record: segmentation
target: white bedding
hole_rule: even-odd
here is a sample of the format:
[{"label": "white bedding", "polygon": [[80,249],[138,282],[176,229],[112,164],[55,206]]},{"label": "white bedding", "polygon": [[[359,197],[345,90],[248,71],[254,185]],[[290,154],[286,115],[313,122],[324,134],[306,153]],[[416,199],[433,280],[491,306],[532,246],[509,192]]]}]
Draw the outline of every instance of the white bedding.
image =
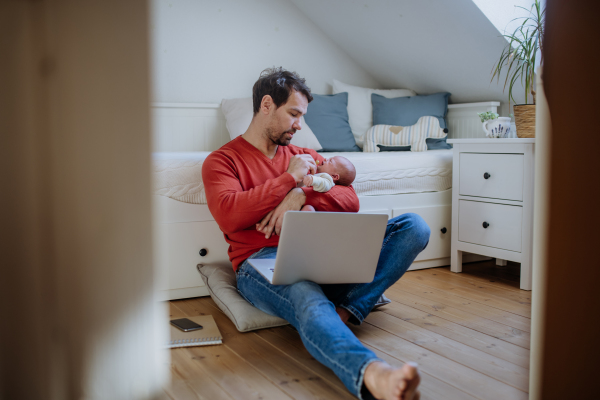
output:
[{"label": "white bedding", "polygon": [[[325,157],[329,158],[337,155],[341,155],[349,159],[356,167],[357,175],[353,186],[359,196],[413,193],[443,191],[452,187],[452,150],[436,150],[421,152],[347,153],[321,153]],[[210,152],[179,152],[167,153],[153,153],[154,179],[154,193],[187,203],[198,204],[206,204],[206,198],[201,176],[202,163]]]}]

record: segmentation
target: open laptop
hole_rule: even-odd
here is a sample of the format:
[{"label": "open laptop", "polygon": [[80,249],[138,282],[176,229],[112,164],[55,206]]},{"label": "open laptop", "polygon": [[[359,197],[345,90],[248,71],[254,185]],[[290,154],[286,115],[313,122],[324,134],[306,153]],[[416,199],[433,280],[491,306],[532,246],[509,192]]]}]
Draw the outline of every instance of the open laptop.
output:
[{"label": "open laptop", "polygon": [[306,280],[321,284],[348,283],[367,283],[373,280],[381,249],[388,219],[388,214],[361,214],[349,213],[288,211],[284,216],[276,259],[248,259],[249,264],[274,285],[287,285]]}]

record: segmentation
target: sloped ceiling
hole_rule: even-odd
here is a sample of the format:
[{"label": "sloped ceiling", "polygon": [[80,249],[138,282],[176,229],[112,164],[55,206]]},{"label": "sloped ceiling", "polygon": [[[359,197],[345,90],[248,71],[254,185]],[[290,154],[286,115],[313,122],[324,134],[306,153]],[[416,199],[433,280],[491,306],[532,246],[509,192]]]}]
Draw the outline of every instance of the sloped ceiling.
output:
[{"label": "sloped ceiling", "polygon": [[[503,93],[502,83],[490,82],[492,68],[506,43],[498,30],[472,0],[291,0],[295,5],[385,88],[411,88],[421,95],[443,91],[451,92],[451,103],[494,100],[507,103],[508,93]],[[524,92],[519,88],[515,97],[518,102],[524,102]]]}]

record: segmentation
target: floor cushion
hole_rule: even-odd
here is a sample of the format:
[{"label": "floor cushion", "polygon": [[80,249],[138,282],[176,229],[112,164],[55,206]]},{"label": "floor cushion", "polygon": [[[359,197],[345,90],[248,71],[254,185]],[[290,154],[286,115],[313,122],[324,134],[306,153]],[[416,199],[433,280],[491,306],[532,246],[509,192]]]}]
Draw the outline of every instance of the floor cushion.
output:
[{"label": "floor cushion", "polygon": [[[235,271],[229,266],[207,265],[198,264],[197,268],[210,293],[211,297],[222,311],[228,316],[240,332],[246,332],[261,329],[281,326],[289,324],[286,320],[270,315],[258,309],[246,301],[237,291]],[[378,308],[391,302],[385,295],[382,295],[373,309]]]},{"label": "floor cushion", "polygon": [[218,306],[230,319],[235,325],[239,332],[246,332],[259,329],[275,327],[289,324],[286,320],[270,315],[258,309],[246,301],[237,291],[235,271],[229,266],[203,265],[199,263],[198,268],[203,280],[207,287],[212,298]]}]

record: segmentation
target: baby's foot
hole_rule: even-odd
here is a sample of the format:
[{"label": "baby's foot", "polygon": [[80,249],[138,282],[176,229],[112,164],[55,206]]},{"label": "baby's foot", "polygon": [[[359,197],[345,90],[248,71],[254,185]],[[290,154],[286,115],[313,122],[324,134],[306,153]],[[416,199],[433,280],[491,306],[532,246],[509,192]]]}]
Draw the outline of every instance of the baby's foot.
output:
[{"label": "baby's foot", "polygon": [[417,388],[420,381],[420,377],[415,363],[408,363],[400,368],[393,367],[382,361],[377,361],[370,364],[365,371],[364,380],[364,384],[374,397],[381,400],[419,400],[420,394]]},{"label": "baby's foot", "polygon": [[306,205],[302,207],[300,211],[309,211],[314,212],[316,211],[314,207],[309,205]]}]

